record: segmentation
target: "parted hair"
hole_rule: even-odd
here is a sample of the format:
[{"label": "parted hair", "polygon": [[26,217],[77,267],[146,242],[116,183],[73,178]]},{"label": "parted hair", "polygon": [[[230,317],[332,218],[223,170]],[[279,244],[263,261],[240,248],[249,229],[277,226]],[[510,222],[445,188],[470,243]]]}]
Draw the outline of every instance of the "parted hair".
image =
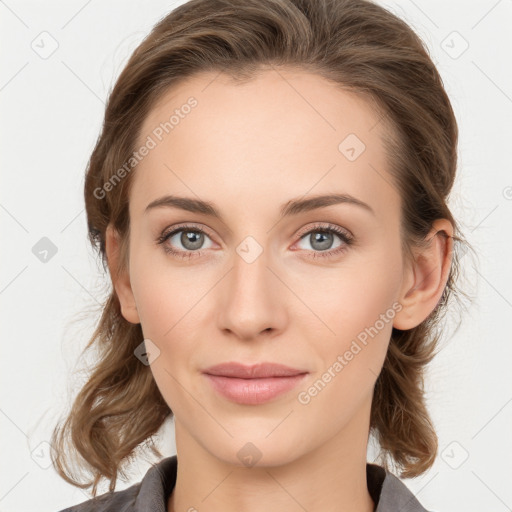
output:
[{"label": "parted hair", "polygon": [[[441,78],[422,39],[399,16],[368,0],[189,0],[162,17],[131,55],[108,97],[101,131],[87,164],[84,191],[89,241],[96,251],[106,274],[127,268],[130,218],[128,200],[134,169],[103,194],[115,174],[134,153],[142,124],[155,104],[174,84],[201,71],[222,72],[239,81],[249,80],[264,68],[295,67],[314,73],[369,101],[386,127],[383,138],[389,172],[401,198],[401,248],[412,257],[412,249],[428,243],[427,236],[435,219],[446,218],[454,225],[452,261],[449,276],[440,301],[425,321],[410,330],[393,329],[385,361],[374,387],[369,433],[377,439],[382,465],[396,468],[404,478],[420,475],[431,467],[438,452],[438,439],[426,405],[425,369],[437,352],[442,331],[440,323],[452,300],[465,294],[457,284],[462,253],[459,247],[470,248],[449,208],[448,199],[456,175],[458,131],[455,115]],[[98,314],[96,327],[84,351],[95,348],[95,359],[88,369],[87,378],[69,409],[52,432],[51,455],[55,469],[67,482],[84,489],[91,486],[94,497],[102,477],[110,481],[109,490],[114,490],[118,476],[139,450],[148,447],[155,456],[163,457],[153,441],[165,421],[174,415],[158,389],[149,366],[143,364],[133,353],[143,340],[141,325],[125,321],[115,289],[111,286]],[[109,269],[105,249],[106,228],[111,223],[122,240],[118,269]]]}]

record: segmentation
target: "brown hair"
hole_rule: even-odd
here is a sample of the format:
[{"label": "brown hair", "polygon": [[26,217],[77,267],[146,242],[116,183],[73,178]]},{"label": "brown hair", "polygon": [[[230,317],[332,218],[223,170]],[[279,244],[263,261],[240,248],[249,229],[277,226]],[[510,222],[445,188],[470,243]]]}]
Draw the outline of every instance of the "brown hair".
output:
[{"label": "brown hair", "polygon": [[[404,21],[385,9],[366,0],[190,0],[161,19],[133,53],[112,90],[107,103],[103,127],[87,166],[84,192],[90,242],[99,252],[106,273],[105,235],[107,226],[112,223],[121,238],[121,270],[128,263],[129,216],[128,201],[132,172],[121,179],[106,193],[100,193],[134,152],[143,121],[163,93],[183,79],[201,71],[221,71],[240,81],[249,80],[265,66],[291,66],[315,73],[349,91],[354,91],[371,102],[389,128],[384,134],[389,170],[402,199],[402,240],[404,252],[423,244],[435,219],[446,218],[454,225],[454,248],[464,240],[446,203],[456,174],[458,130],[454,113],[441,79],[421,40]],[[156,456],[163,457],[152,441],[166,419],[173,414],[159,392],[149,367],[140,363],[133,350],[144,340],[140,324],[131,324],[121,315],[119,299],[113,287],[102,309],[101,318],[85,350],[95,346],[98,356],[62,427],[55,427],[52,437],[52,457],[58,473],[69,483],[83,488],[93,485],[93,496],[102,477],[110,479],[110,491],[114,490],[118,473],[145,441]],[[386,468],[388,459],[402,470],[401,477],[417,476],[431,467],[437,454],[437,437],[426,407],[423,380],[424,369],[434,356],[440,334],[438,327],[450,297],[462,293],[455,286],[461,254],[454,250],[450,274],[441,299],[431,315],[417,327],[403,331],[393,329],[384,366],[375,384],[370,427],[381,448],[380,454]],[[68,437],[82,459],[77,465],[92,472],[93,480],[83,483],[72,477],[65,443]]]}]

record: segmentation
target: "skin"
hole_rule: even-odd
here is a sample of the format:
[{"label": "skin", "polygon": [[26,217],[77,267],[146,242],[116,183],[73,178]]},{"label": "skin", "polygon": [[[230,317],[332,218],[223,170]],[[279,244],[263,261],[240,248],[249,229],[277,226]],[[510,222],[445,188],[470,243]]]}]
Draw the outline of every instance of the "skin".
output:
[{"label": "skin", "polygon": [[[433,311],[445,287],[451,260],[451,239],[432,235],[441,230],[453,236],[452,224],[440,218],[431,229],[432,243],[410,262],[403,259],[400,244],[400,196],[391,183],[381,139],[385,127],[371,106],[358,96],[338,88],[317,75],[289,68],[262,70],[252,82],[236,84],[223,74],[201,73],[172,88],[150,112],[140,132],[140,143],[192,95],[199,103],[136,167],[129,199],[130,222],[129,269],[112,279],[126,320],[141,324],[144,333],[161,351],[150,367],[163,397],[174,413],[178,469],[176,486],[168,501],[168,511],[207,510],[211,512],[278,510],[285,512],[373,511],[375,506],[366,485],[366,460],[372,391],[386,354],[392,328],[411,329],[420,323]],[[201,370],[226,360],[250,364],[263,361],[279,362],[310,372],[301,386],[262,405],[239,405],[214,392]],[[372,326],[389,308],[395,315],[307,405],[299,402],[297,396],[317,381],[367,326]],[[199,255],[183,260],[167,253],[155,241],[168,228],[184,223],[207,230]],[[279,220],[279,207],[292,199],[335,192],[348,193],[371,206],[375,214],[355,205],[341,203]],[[145,213],[145,206],[166,193],[210,201],[220,210],[223,220],[164,206]],[[323,251],[313,236],[329,222],[350,232],[356,241],[339,254],[313,259]],[[350,161],[337,149],[341,141],[352,132],[367,146],[355,161]],[[112,276],[119,263],[119,238],[110,226],[107,232],[107,254]],[[249,235],[264,251],[250,264],[236,250]],[[236,454],[250,441],[262,455],[250,468]],[[182,244],[181,232],[165,242],[179,252],[198,252]],[[346,244],[334,233],[323,253]]]}]

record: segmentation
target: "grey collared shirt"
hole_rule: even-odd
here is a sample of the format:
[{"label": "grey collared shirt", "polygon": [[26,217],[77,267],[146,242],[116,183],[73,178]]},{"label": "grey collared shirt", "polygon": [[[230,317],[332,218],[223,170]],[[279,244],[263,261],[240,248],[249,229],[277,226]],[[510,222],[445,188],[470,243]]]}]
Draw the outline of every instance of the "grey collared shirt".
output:
[{"label": "grey collared shirt", "polygon": [[[120,491],[109,492],[65,509],[59,512],[167,512],[167,501],[174,488],[177,474],[177,455],[163,459],[149,468],[146,474],[140,482]],[[428,512],[418,501],[412,493],[400,479],[377,464],[366,463],[367,483],[369,492],[376,505],[375,512]]]}]

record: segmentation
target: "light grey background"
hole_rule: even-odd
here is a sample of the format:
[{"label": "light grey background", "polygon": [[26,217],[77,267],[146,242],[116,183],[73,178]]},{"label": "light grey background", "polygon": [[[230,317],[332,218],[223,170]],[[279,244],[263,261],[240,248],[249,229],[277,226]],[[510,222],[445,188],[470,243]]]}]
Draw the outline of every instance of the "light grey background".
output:
[{"label": "light grey background", "polygon": [[[49,464],[48,443],[51,429],[80,386],[80,377],[72,375],[78,353],[87,342],[97,319],[93,314],[77,324],[76,317],[102,301],[109,283],[87,242],[82,188],[85,166],[99,132],[107,94],[132,51],[160,18],[182,1],[45,1],[0,1],[1,67],[0,71],[1,153],[0,221],[2,229],[2,263],[0,267],[0,304],[2,335],[0,424],[2,456],[0,491],[0,512],[56,511],[89,498],[87,493],[64,482]],[[512,509],[512,388],[510,319],[512,315],[512,178],[510,152],[512,137],[511,0],[453,1],[400,0],[381,3],[409,22],[429,47],[450,96],[460,127],[459,174],[450,205],[480,257],[477,268],[464,256],[468,276],[465,288],[477,297],[456,334],[443,340],[444,348],[430,368],[427,383],[430,410],[440,438],[439,457],[431,470],[420,478],[403,480],[428,510],[458,512],[504,511]],[[171,422],[163,431],[160,446],[165,456],[176,453]],[[133,466],[130,482],[118,483],[118,490],[141,480],[150,463],[143,461]],[[37,244],[46,236],[58,251],[43,263]]]}]

